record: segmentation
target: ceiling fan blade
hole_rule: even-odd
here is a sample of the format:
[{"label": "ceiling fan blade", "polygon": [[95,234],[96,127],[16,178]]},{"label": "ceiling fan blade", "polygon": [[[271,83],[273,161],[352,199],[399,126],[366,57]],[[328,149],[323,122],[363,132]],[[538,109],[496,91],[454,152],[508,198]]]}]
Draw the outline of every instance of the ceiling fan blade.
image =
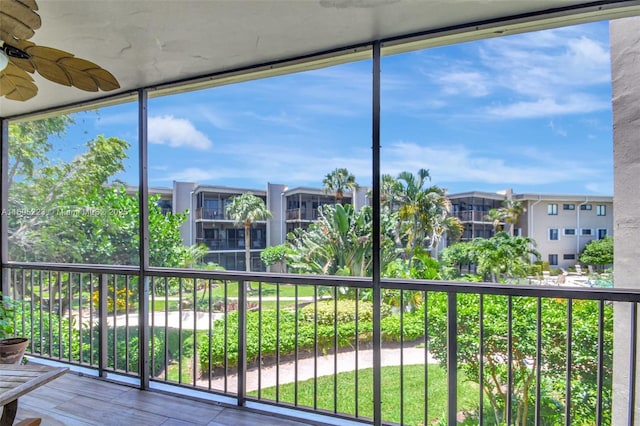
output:
[{"label": "ceiling fan blade", "polygon": [[96,64],[85,59],[77,58],[72,54],[61,50],[43,46],[38,46],[30,42],[23,41],[16,43],[16,47],[21,49],[29,55],[29,59],[10,58],[12,62],[30,72],[36,71],[45,78],[60,84],[68,86],[73,86],[86,91],[96,91],[101,90],[106,91],[115,90],[121,86],[113,75]]},{"label": "ceiling fan blade", "polygon": [[99,90],[108,91],[118,89],[120,85],[113,75],[106,70],[94,63],[84,59],[72,57],[73,58],[65,58],[60,61],[59,65],[64,68],[71,78],[73,86],[88,91],[95,91]]},{"label": "ceiling fan blade", "polygon": [[32,57],[29,59],[36,71],[42,76],[47,79],[62,85],[71,86],[71,80],[63,68],[60,67],[58,61],[66,57],[73,56],[72,54],[56,49],[34,45],[34,46],[23,49]]},{"label": "ceiling fan blade", "polygon": [[25,101],[35,96],[38,90],[37,86],[34,84],[33,79],[28,73],[11,63],[9,63],[5,69],[0,72],[0,96],[3,96],[8,99],[19,101]]},{"label": "ceiling fan blade", "polygon": [[40,28],[41,24],[41,18],[36,12],[38,6],[34,0],[0,0],[0,39],[8,43],[16,39],[26,40],[32,37],[35,30]]}]

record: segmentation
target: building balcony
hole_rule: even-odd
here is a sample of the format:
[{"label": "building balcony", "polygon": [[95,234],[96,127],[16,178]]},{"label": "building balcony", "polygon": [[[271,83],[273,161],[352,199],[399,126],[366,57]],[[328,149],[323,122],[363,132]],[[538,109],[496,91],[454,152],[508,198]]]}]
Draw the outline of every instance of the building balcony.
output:
[{"label": "building balcony", "polygon": [[453,216],[457,218],[463,222],[479,222],[489,223],[493,222],[484,218],[487,214],[486,212],[469,210],[465,210],[463,211],[457,211],[452,213],[452,217]]},{"label": "building balcony", "polygon": [[[196,241],[197,244],[203,244],[207,246],[210,250],[244,250],[245,246],[244,239],[239,240],[237,239],[217,239],[197,238]],[[251,243],[252,246],[251,249],[264,249],[266,246],[266,240],[252,240]]]},{"label": "building balcony", "polygon": [[226,220],[225,214],[223,209],[209,208],[205,208],[201,207],[196,209],[196,219],[203,220]]},{"label": "building balcony", "polygon": [[318,209],[295,208],[293,209],[288,209],[286,212],[286,220],[303,221],[313,221],[318,219],[319,215]]},{"label": "building balcony", "polygon": [[[437,421],[453,424],[462,417],[479,424],[516,423],[526,411],[528,425],[543,417],[559,424],[608,424],[612,411],[613,308],[633,311],[628,327],[635,324],[640,294],[601,288],[562,287],[537,284],[509,285],[504,284],[382,280],[379,291],[368,278],[250,274],[238,272],[152,269],[145,272],[149,288],[139,289],[139,268],[15,263],[5,269],[11,295],[19,302],[18,333],[30,337],[29,355],[43,360],[61,362],[115,380],[131,381],[146,389],[161,389],[184,397],[197,395],[263,410],[287,410],[304,424],[312,413],[333,420],[333,424],[432,424]],[[625,351],[632,360],[636,359],[637,336],[632,332],[628,345],[616,346],[614,351]],[[132,391],[128,404],[154,397]],[[636,382],[630,382],[625,394],[634,402]],[[109,407],[113,398],[96,407]]]}]

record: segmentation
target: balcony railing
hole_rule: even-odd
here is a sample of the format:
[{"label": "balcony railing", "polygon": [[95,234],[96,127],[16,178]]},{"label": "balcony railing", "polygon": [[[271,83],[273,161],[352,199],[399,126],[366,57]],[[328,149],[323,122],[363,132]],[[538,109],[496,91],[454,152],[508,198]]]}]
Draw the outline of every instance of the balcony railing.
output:
[{"label": "balcony railing", "polygon": [[288,209],[286,212],[286,220],[305,220],[309,221],[318,219],[319,215],[318,209],[295,208],[293,209]]},{"label": "balcony railing", "polygon": [[206,208],[202,207],[197,209],[196,217],[197,219],[214,220],[225,220],[225,214],[224,209],[218,208]]},{"label": "balcony railing", "polygon": [[[209,249],[214,250],[245,250],[244,239],[237,239],[233,238],[223,239],[217,239],[197,238],[196,241],[199,244],[205,244]],[[266,246],[266,241],[262,239],[252,239],[251,242],[252,249],[264,249]]]},{"label": "balcony railing", "polygon": [[[20,302],[16,322],[17,331],[31,338],[29,354],[97,370],[101,376],[116,373],[137,378],[141,384],[170,384],[178,394],[183,387],[233,398],[241,405],[258,402],[373,424],[454,424],[462,417],[477,424],[549,424],[611,424],[612,407],[613,305],[630,310],[629,329],[635,330],[640,294],[607,289],[419,281],[383,280],[378,288],[367,278],[357,278],[155,269],[146,271],[143,282],[137,268],[31,264],[13,264],[5,270],[12,296]],[[635,331],[627,349],[635,366],[637,341]],[[636,384],[629,382],[628,399],[633,405]]]},{"label": "balcony railing", "polygon": [[467,210],[463,211],[457,211],[452,213],[453,216],[459,219],[464,222],[482,222],[491,223],[491,220],[485,219],[487,212]]}]

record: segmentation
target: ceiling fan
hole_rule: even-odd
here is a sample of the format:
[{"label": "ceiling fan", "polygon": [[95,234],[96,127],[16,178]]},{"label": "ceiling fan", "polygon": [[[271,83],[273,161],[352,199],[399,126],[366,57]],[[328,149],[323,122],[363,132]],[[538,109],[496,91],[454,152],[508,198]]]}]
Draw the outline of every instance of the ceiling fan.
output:
[{"label": "ceiling fan", "polygon": [[94,92],[99,90],[108,91],[118,89],[120,86],[117,80],[110,72],[87,60],[76,58],[73,54],[53,48],[37,45],[27,40],[33,37],[34,33],[41,25],[41,19],[37,12],[38,8],[36,0],[0,0],[0,96],[17,101],[25,101],[37,95],[38,89],[30,73],[38,72],[42,77],[59,84],[76,87],[82,90]]}]

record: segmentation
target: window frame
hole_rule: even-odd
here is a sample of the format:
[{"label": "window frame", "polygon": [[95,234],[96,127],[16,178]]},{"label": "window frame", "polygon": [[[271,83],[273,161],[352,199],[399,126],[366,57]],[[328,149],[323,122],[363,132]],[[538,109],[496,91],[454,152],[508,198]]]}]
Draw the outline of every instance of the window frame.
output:
[{"label": "window frame", "polygon": [[[590,236],[590,237],[594,236],[594,232],[593,228],[580,228],[580,236]],[[590,231],[587,233],[585,233],[585,231]]]},{"label": "window frame", "polygon": [[550,215],[558,215],[558,204],[556,203],[550,203],[548,204],[547,205],[547,214]]}]

